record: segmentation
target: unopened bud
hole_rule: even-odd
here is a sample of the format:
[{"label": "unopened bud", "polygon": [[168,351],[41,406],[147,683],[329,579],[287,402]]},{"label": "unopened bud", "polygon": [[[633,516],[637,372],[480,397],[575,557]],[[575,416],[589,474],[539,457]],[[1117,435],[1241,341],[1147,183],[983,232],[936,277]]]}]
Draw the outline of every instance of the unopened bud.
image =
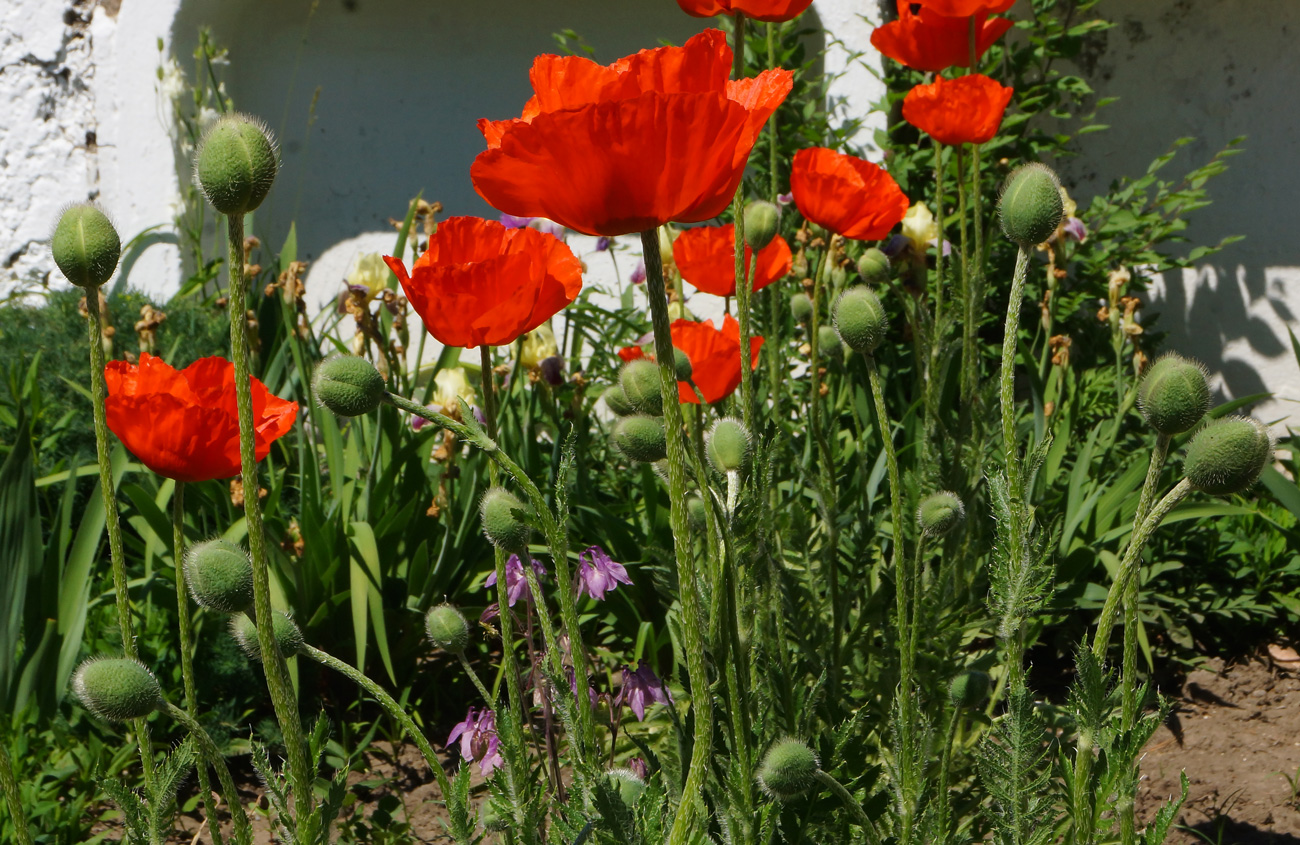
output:
[{"label": "unopened bud", "polygon": [[789,303],[792,315],[796,322],[802,324],[807,323],[810,319],[812,314],[813,306],[811,298],[807,294],[798,292],[790,296]]},{"label": "unopened bud", "polygon": [[117,267],[121,251],[120,238],[109,218],[99,209],[92,205],[83,203],[70,206],[62,212],[51,239],[51,250],[54,261],[68,281],[77,286],[88,289],[98,288],[108,281]]},{"label": "unopened bud", "polygon": [[772,203],[765,201],[755,201],[747,204],[744,210],[744,237],[747,245],[756,253],[768,246],[776,236],[780,220],[780,210]]},{"label": "unopened bud", "polygon": [[629,402],[640,412],[657,416],[661,415],[663,406],[662,383],[657,364],[647,359],[638,359],[625,364],[620,373],[620,383]]},{"label": "unopened bud", "polygon": [[948,491],[941,491],[925,497],[918,506],[917,517],[918,525],[924,535],[931,537],[939,537],[947,534],[957,527],[965,518],[964,504],[956,494]]},{"label": "unopened bud", "polygon": [[845,290],[836,301],[832,310],[833,323],[842,341],[853,350],[865,354],[872,354],[883,339],[888,325],[888,321],[883,305],[878,297],[869,287],[859,285]]},{"label": "unopened bud", "polygon": [[1273,442],[1267,427],[1254,417],[1234,416],[1212,422],[1195,435],[1188,446],[1183,470],[1194,488],[1211,495],[1224,496],[1244,491],[1255,483],[1272,454]]},{"label": "unopened bud", "polygon": [[968,670],[954,677],[951,682],[949,692],[950,700],[955,707],[970,709],[979,707],[988,699],[992,686],[991,678],[987,673],[977,670]]},{"label": "unopened bud", "polygon": [[863,280],[869,284],[880,284],[888,281],[891,275],[891,263],[889,258],[884,252],[877,248],[868,248],[858,260],[857,269]]},{"label": "unopened bud", "polygon": [[664,459],[667,453],[665,428],[662,419],[644,414],[636,414],[621,418],[614,426],[612,435],[615,446],[630,459],[637,462],[650,463]]},{"label": "unopened bud", "polygon": [[1210,392],[1204,368],[1199,364],[1176,354],[1171,353],[1156,360],[1143,376],[1138,392],[1137,403],[1140,411],[1149,424],[1161,434],[1172,435],[1191,430],[1202,418],[1210,405]]},{"label": "unopened bud", "polygon": [[360,416],[374,411],[381,403],[386,393],[386,383],[374,365],[364,358],[348,355],[337,355],[323,361],[317,366],[313,379],[313,388],[318,401],[335,414],[345,417]]},{"label": "unopened bud", "polygon": [[778,740],[768,751],[759,767],[758,778],[761,786],[768,795],[782,802],[796,798],[807,792],[815,783],[820,766],[816,754],[802,741],[792,738]]},{"label": "unopened bud", "polygon": [[120,722],[145,717],[164,704],[161,689],[154,675],[138,660],[127,658],[93,658],[82,663],[74,673],[71,681],[74,694],[91,713],[107,721]]},{"label": "unopened bud", "polygon": [[724,473],[740,471],[747,462],[750,448],[750,437],[748,431],[740,421],[730,418],[718,419],[709,432],[706,444],[706,453],[710,462],[719,472]]},{"label": "unopened bud", "polygon": [[196,174],[207,199],[219,213],[230,215],[242,215],[253,211],[263,202],[274,181],[278,167],[275,147],[268,130],[261,121],[244,114],[232,113],[223,116],[207,131],[201,143],[196,160]]},{"label": "unopened bud", "polygon": [[426,615],[425,625],[430,641],[437,647],[454,654],[463,654],[469,643],[469,625],[463,614],[455,607],[449,604],[441,604],[430,609]]},{"label": "unopened bud", "polygon": [[1059,179],[1051,169],[1040,163],[1031,163],[1017,169],[1008,176],[999,204],[1002,228],[1008,238],[1023,248],[1028,249],[1046,241],[1056,230],[1064,215]]},{"label": "unopened bud", "polygon": [[[272,611],[272,628],[273,636],[282,656],[287,659],[300,653],[304,647],[304,641],[301,631],[292,618],[282,611]],[[262,651],[257,628],[253,620],[246,614],[239,614],[232,617],[230,625],[231,634],[249,659],[255,662],[262,662]]]},{"label": "unopened bud", "polygon": [[253,569],[249,557],[241,548],[223,539],[214,539],[191,546],[185,557],[183,570],[186,583],[196,603],[203,607],[222,613],[241,613],[253,606]]},{"label": "unopened bud", "polygon": [[526,549],[531,533],[531,526],[522,518],[527,512],[525,505],[513,494],[501,487],[493,487],[486,492],[481,503],[481,511],[484,534],[493,545],[508,553],[519,553]]},{"label": "unopened bud", "polygon": [[604,391],[603,396],[605,402],[610,411],[619,416],[625,416],[634,413],[635,409],[628,400],[621,386],[617,384],[611,386]]}]

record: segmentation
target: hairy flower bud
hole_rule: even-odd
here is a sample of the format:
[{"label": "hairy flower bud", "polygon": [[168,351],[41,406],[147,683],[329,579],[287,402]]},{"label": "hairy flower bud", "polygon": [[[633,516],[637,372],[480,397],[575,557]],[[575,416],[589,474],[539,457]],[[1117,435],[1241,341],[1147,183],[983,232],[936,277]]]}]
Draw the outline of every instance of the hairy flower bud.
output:
[{"label": "hairy flower bud", "polygon": [[819,354],[824,357],[838,356],[842,358],[844,350],[844,344],[833,326],[827,325],[821,325],[818,330]]},{"label": "hairy flower bud", "polygon": [[455,654],[462,654],[468,646],[470,634],[468,623],[463,614],[453,605],[445,603],[432,608],[427,612],[425,620],[426,631],[431,642],[437,647]]},{"label": "hairy flower bud", "polygon": [[253,606],[253,569],[248,555],[237,545],[218,538],[194,545],[187,552],[183,566],[185,581],[194,600],[200,606],[222,613],[241,613]]},{"label": "hairy flower bud", "polygon": [[732,418],[722,418],[715,423],[708,434],[706,442],[706,454],[710,463],[721,473],[740,471],[747,462],[751,445],[749,433],[740,421]]},{"label": "hairy flower bud", "polygon": [[700,530],[707,526],[707,520],[706,513],[707,503],[699,496],[688,496],[686,503],[688,520],[693,528]]},{"label": "hairy flower bud", "polygon": [[611,412],[619,416],[625,416],[634,413],[635,409],[628,400],[621,386],[617,384],[609,387],[604,391],[603,396],[605,403]]},{"label": "hairy flower bud", "polygon": [[328,409],[339,416],[350,417],[360,416],[374,411],[381,403],[386,393],[386,383],[376,368],[364,358],[348,355],[336,355],[323,361],[317,366],[313,379],[313,388],[318,401]]},{"label": "hairy flower bud", "polygon": [[207,199],[219,213],[230,215],[242,215],[253,211],[263,202],[274,181],[278,167],[275,147],[269,131],[261,121],[244,114],[232,113],[220,118],[205,134],[196,157],[196,175]]},{"label": "hairy flower bud", "polygon": [[1255,483],[1273,453],[1273,441],[1267,427],[1254,417],[1233,416],[1211,422],[1194,436],[1188,446],[1183,470],[1194,488],[1211,495],[1224,496],[1244,491]]},{"label": "hairy flower bud", "polygon": [[786,801],[801,796],[814,785],[820,767],[816,754],[802,741],[792,738],[786,738],[777,741],[766,753],[758,771],[759,783],[767,794],[780,801]]},{"label": "hairy flower bud", "polygon": [[481,503],[481,511],[484,534],[493,545],[508,553],[521,553],[526,549],[531,533],[531,526],[521,517],[529,512],[523,502],[503,487],[492,487],[485,493]]},{"label": "hairy flower bud", "polygon": [[881,250],[873,247],[866,250],[859,259],[857,265],[858,272],[866,283],[875,285],[883,283],[891,277],[891,263],[889,257]]},{"label": "hairy flower bud", "polygon": [[633,811],[640,797],[644,793],[646,784],[644,780],[628,768],[616,768],[605,773],[610,785],[624,806],[629,812]]},{"label": "hairy flower bud", "polygon": [[917,517],[918,526],[924,535],[931,537],[939,537],[947,534],[957,527],[965,518],[964,504],[957,495],[949,491],[940,491],[924,498],[918,506]]},{"label": "hairy flower bud", "polygon": [[93,658],[82,663],[74,673],[71,682],[74,694],[91,713],[107,721],[120,722],[144,717],[164,704],[161,689],[154,675],[138,660],[127,658]]},{"label": "hairy flower bud", "polygon": [[[304,647],[304,640],[300,629],[288,614],[281,611],[272,611],[272,627],[273,635],[282,656],[287,659],[300,653]],[[241,649],[251,661],[262,662],[262,653],[258,632],[254,622],[247,614],[239,614],[231,617],[230,630],[232,635]]]},{"label": "hairy flower bud", "polygon": [[647,359],[638,359],[625,364],[620,373],[620,381],[624,394],[635,409],[643,413],[657,416],[661,415],[663,406],[662,383],[657,364]]},{"label": "hairy flower bud", "polygon": [[1008,176],[999,204],[1002,228],[1008,238],[1026,250],[1044,242],[1055,232],[1065,213],[1058,176],[1048,167],[1040,163],[1032,163],[1018,168]]},{"label": "hairy flower bud", "polygon": [[1139,387],[1137,399],[1138,408],[1149,424],[1161,434],[1172,435],[1191,430],[1202,418],[1210,405],[1210,391],[1204,368],[1199,364],[1172,352],[1157,359],[1145,373]]},{"label": "hairy flower bud", "polygon": [[877,295],[868,287],[860,285],[845,290],[835,302],[832,311],[834,326],[842,341],[853,350],[865,354],[872,354],[883,339],[888,325],[888,321],[883,305]]},{"label": "hairy flower bud", "polygon": [[813,306],[811,298],[805,293],[799,292],[792,295],[789,300],[790,309],[793,317],[796,322],[802,324],[807,323],[811,318]]},{"label": "hairy flower bud", "polygon": [[746,205],[744,211],[744,237],[747,245],[756,253],[768,246],[777,234],[780,218],[779,209],[772,203],[765,201],[753,201]]},{"label": "hairy flower bud", "polygon": [[121,246],[119,235],[110,220],[101,210],[90,204],[83,203],[69,206],[62,213],[51,238],[51,250],[54,261],[68,281],[77,286],[88,289],[98,288],[110,279],[120,260]]},{"label": "hairy flower bud", "polygon": [[667,453],[666,444],[666,433],[662,419],[644,414],[636,414],[621,418],[615,425],[612,433],[614,445],[631,460],[639,462],[650,463],[664,459]]},{"label": "hairy flower bud", "polygon": [[673,351],[674,357],[674,366],[676,378],[680,381],[685,381],[690,382],[693,374],[693,365],[688,355],[682,350],[674,347]]},{"label": "hairy flower bud", "polygon": [[955,707],[971,709],[979,707],[988,699],[992,686],[991,678],[987,673],[977,670],[968,670],[958,675],[951,680],[949,691],[950,700]]}]

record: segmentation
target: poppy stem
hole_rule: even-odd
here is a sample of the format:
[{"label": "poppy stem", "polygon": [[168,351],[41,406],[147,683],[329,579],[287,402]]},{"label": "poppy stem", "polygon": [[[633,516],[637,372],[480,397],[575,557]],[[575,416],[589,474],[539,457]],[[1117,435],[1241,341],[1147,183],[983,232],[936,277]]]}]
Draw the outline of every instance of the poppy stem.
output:
[{"label": "poppy stem", "polygon": [[934,282],[934,309],[929,340],[930,344],[923,388],[925,422],[923,428],[922,449],[923,453],[928,451],[935,437],[933,427],[936,423],[935,414],[937,399],[937,388],[943,339],[945,334],[943,320],[944,290],[943,267],[943,248],[945,240],[944,215],[943,145],[936,141],[934,145],[935,153],[935,218],[937,231],[936,258]]},{"label": "poppy stem", "polygon": [[[184,494],[186,485],[184,481],[176,480],[172,500],[173,552],[178,610],[178,623],[182,673],[186,712],[197,720],[197,699],[195,686],[192,632],[192,626],[183,566],[186,547],[184,532]],[[195,768],[205,812],[208,816],[213,845],[224,845],[216,808],[211,805],[212,792],[206,766],[200,762]],[[226,796],[227,803],[231,802],[231,796]]]},{"label": "poppy stem", "polygon": [[670,516],[681,602],[681,625],[694,717],[694,738],[689,769],[667,845],[684,845],[698,837],[697,821],[702,811],[702,797],[708,777],[713,735],[713,704],[705,660],[700,597],[692,551],[690,530],[686,513],[685,450],[681,435],[683,424],[669,323],[661,252],[656,230],[652,228],[641,233],[646,273],[646,289],[652,316],[655,352],[661,378],[665,429],[667,433],[667,470],[670,504]]},{"label": "poppy stem", "polygon": [[819,468],[818,476],[822,515],[828,537],[823,548],[822,564],[827,584],[827,595],[832,623],[832,658],[827,668],[833,689],[838,688],[842,629],[838,575],[838,535],[837,494],[835,484],[835,461],[830,439],[826,435],[821,422],[822,365],[823,352],[820,348],[821,297],[827,281],[837,242],[832,238],[814,275],[811,316],[808,333],[810,352],[809,432],[817,447]]},{"label": "poppy stem", "polygon": [[246,315],[247,281],[244,264],[244,230],[242,214],[227,215],[230,329],[236,399],[240,436],[241,472],[250,556],[253,570],[255,618],[261,653],[272,658],[263,662],[265,674],[277,719],[284,736],[295,803],[297,841],[314,842],[317,835],[314,788],[315,772],[300,721],[297,698],[290,679],[286,662],[273,633],[273,619],[259,490]]},{"label": "poppy stem", "polygon": [[16,835],[18,845],[34,845],[27,819],[22,804],[5,738],[0,737],[0,786],[3,790],[10,813],[11,822]]},{"label": "poppy stem", "polygon": [[[167,702],[165,711],[189,732],[203,759],[216,770],[224,798],[232,818],[234,842],[249,842],[252,836],[250,823],[245,809],[239,798],[238,792],[224,757],[207,732],[191,714]],[[220,842],[219,823],[215,813],[210,813],[208,823],[214,842]],[[198,763],[195,768],[200,772],[204,771],[204,763]],[[205,789],[205,796],[211,794]]]},{"label": "poppy stem", "polygon": [[[754,411],[753,361],[750,340],[750,302],[752,290],[749,274],[750,261],[746,257],[744,206],[744,183],[743,178],[738,186],[733,203],[735,272],[734,276],[737,311],[739,326],[739,339],[741,362],[741,417],[747,431],[754,433]],[[732,78],[743,79],[745,74],[744,56],[746,23],[744,13],[736,12],[734,16],[733,51],[734,63]]]}]

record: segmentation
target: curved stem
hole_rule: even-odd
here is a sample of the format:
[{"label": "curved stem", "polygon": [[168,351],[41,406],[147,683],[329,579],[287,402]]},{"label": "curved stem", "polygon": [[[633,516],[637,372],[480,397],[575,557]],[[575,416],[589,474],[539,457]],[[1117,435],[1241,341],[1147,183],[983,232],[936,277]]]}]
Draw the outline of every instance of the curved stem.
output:
[{"label": "curved stem", "polygon": [[462,651],[456,655],[465,671],[480,694],[483,698],[486,705],[495,709],[495,699],[488,690]]},{"label": "curved stem", "polygon": [[881,841],[875,827],[855,797],[832,776],[819,768],[815,776],[817,780],[839,798],[857,822],[863,829],[869,842],[878,845]]},{"label": "curved stem", "polygon": [[[173,719],[187,729],[198,747],[201,754],[206,761],[217,773],[223,796],[231,814],[234,831],[234,842],[239,843],[250,843],[252,838],[250,823],[244,807],[240,801],[238,793],[224,757],[211,738],[196,719],[188,713],[172,704],[166,703],[165,710]],[[219,824],[214,814],[209,814],[209,828],[214,834],[218,834]],[[196,768],[203,770],[203,765],[199,764]]]}]

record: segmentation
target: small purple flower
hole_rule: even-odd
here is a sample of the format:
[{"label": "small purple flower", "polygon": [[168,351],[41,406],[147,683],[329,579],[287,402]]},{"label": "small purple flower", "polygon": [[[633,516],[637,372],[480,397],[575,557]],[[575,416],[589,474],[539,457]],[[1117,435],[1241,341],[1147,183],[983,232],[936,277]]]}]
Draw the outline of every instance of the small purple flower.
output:
[{"label": "small purple flower", "polygon": [[539,367],[543,379],[550,385],[554,387],[561,386],[564,382],[564,359],[556,354],[545,358],[540,362]]},{"label": "small purple flower", "polygon": [[888,258],[894,259],[910,247],[910,240],[905,236],[901,234],[893,234],[881,249]]},{"label": "small purple flower", "polygon": [[517,229],[527,227],[536,218],[530,217],[521,217],[502,213],[498,221],[508,229]]},{"label": "small purple flower", "polygon": [[787,206],[794,201],[794,196],[792,191],[784,194],[779,194],[777,197],[778,204],[782,206]]},{"label": "small purple flower", "polygon": [[599,236],[595,245],[595,251],[602,252],[609,250],[612,244],[612,239],[607,236]]},{"label": "small purple flower", "polygon": [[672,703],[673,699],[670,692],[643,659],[636,670],[623,666],[623,681],[615,706],[625,703],[632,709],[639,721],[643,721],[647,702],[658,702],[666,705]]},{"label": "small purple flower", "polygon": [[629,759],[626,764],[626,768],[643,781],[648,779],[649,775],[649,770],[648,765],[645,760],[638,756]]},{"label": "small purple flower", "polygon": [[633,585],[623,564],[614,561],[600,546],[592,546],[580,553],[578,574],[580,581],[579,592],[585,592],[597,601],[603,601],[607,592],[614,590],[618,584]]},{"label": "small purple flower", "polygon": [[[507,593],[509,606],[513,607],[521,596],[531,603],[532,599],[522,563],[517,555],[511,555],[505,564]],[[531,564],[533,571],[539,580],[547,575],[547,571],[542,563],[536,559],[532,559]],[[484,583],[484,587],[491,588],[497,584],[496,572],[492,571]]]},{"label": "small purple flower", "polygon": [[504,763],[500,750],[500,744],[495,728],[495,716],[493,710],[485,709],[475,717],[475,708],[470,707],[465,720],[454,726],[447,740],[448,747],[460,738],[460,752],[463,759],[477,762],[483,777],[488,778],[495,769]]},{"label": "small purple flower", "polygon": [[[575,669],[571,666],[566,666],[566,672],[572,693],[576,697],[578,693],[577,686]],[[589,679],[588,686],[588,695],[591,706],[595,708],[597,701],[597,694]]]},{"label": "small purple flower", "polygon": [[417,432],[421,430],[426,426],[431,424],[428,420],[423,417],[411,415],[410,422],[410,426],[413,431]]},{"label": "small purple flower", "polygon": [[640,261],[637,266],[632,272],[629,278],[630,282],[635,285],[639,285],[645,283],[646,279],[646,270],[644,261]]},{"label": "small purple flower", "polygon": [[1073,216],[1068,216],[1063,225],[1063,235],[1065,238],[1072,239],[1079,243],[1086,242],[1088,231],[1082,220]]}]

